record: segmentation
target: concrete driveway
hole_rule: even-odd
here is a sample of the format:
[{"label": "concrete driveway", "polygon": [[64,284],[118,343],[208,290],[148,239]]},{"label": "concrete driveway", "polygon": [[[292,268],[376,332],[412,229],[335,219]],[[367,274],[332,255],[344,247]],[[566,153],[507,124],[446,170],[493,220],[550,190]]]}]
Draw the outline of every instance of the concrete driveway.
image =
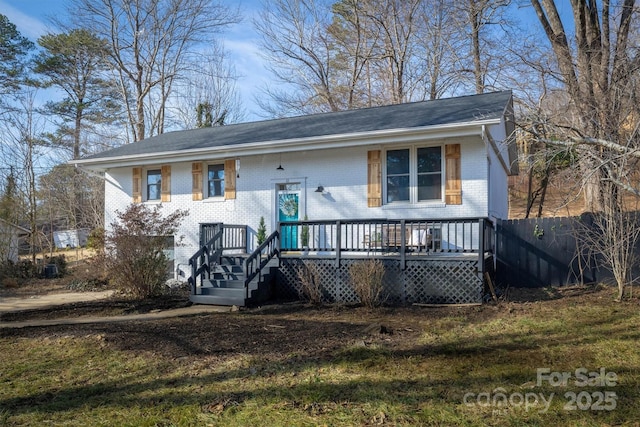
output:
[{"label": "concrete driveway", "polygon": [[[86,316],[74,318],[38,319],[16,322],[0,322],[0,328],[20,328],[24,327],[95,323],[119,322],[135,320],[149,320],[206,313],[232,311],[231,307],[225,306],[201,305],[192,305],[192,306],[174,309],[153,311],[148,313],[113,316]],[[92,292],[60,293],[37,296],[23,297],[0,298],[0,313],[12,312],[32,309],[36,309],[77,302],[93,301],[106,298],[112,295],[113,291]]]},{"label": "concrete driveway", "polygon": [[108,298],[113,294],[113,290],[93,292],[80,292],[56,293],[33,296],[25,297],[10,297],[8,298],[0,297],[0,313],[19,311],[33,309],[38,309],[58,305],[78,302],[93,301]]}]

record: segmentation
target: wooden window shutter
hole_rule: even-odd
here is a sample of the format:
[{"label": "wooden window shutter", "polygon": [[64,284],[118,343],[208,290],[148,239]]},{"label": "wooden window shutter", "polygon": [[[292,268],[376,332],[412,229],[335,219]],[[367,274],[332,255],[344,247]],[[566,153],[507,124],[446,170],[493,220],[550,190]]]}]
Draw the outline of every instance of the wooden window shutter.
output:
[{"label": "wooden window shutter", "polygon": [[161,202],[170,202],[171,196],[171,165],[162,165],[161,168]]},{"label": "wooden window shutter", "polygon": [[132,199],[133,203],[142,203],[142,167],[134,167],[132,170]]},{"label": "wooden window shutter", "polygon": [[203,199],[203,164],[200,162],[193,162],[192,165],[192,200],[198,201]]},{"label": "wooden window shutter", "polygon": [[461,148],[460,144],[450,144],[445,146],[445,203],[454,205],[462,203],[461,166]]},{"label": "wooden window shutter", "polygon": [[367,195],[368,207],[378,207],[382,206],[382,167],[381,150],[372,150],[368,152],[368,166],[367,189]]},{"label": "wooden window shutter", "polygon": [[236,178],[235,159],[230,159],[224,161],[224,184],[225,188],[224,193],[225,199],[236,199]]}]

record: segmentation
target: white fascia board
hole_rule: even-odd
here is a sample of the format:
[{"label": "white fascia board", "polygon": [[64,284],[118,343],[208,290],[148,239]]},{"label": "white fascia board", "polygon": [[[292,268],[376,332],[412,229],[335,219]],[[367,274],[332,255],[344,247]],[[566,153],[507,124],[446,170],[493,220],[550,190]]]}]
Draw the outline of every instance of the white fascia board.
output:
[{"label": "white fascia board", "polygon": [[301,138],[234,145],[219,146],[188,150],[171,151],[131,156],[109,157],[95,159],[73,160],[67,162],[87,169],[103,171],[110,168],[140,166],[169,162],[173,163],[207,160],[280,153],[284,151],[291,152],[373,145],[378,145],[422,141],[478,135],[482,136],[483,126],[500,124],[500,119],[486,120],[416,128],[396,129],[360,133],[327,135],[309,138]]}]

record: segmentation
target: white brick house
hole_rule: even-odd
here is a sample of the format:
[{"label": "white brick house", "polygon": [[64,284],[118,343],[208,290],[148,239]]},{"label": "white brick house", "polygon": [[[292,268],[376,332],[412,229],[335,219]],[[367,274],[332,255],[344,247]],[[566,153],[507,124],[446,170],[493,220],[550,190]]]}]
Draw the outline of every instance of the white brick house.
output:
[{"label": "white brick house", "polygon": [[[77,166],[105,173],[105,224],[113,223],[115,210],[123,211],[129,203],[162,204],[165,211],[177,208],[189,210],[190,214],[183,223],[181,232],[186,238],[185,245],[176,248],[176,264],[184,266],[199,246],[199,223],[247,224],[250,234],[256,230],[261,217],[265,218],[269,233],[276,229],[279,220],[311,220],[455,218],[507,218],[507,176],[516,172],[516,158],[511,136],[514,128],[511,91],[486,94],[224,126],[167,133],[76,161]],[[297,210],[290,210],[286,219],[280,205],[289,199],[297,201]],[[256,245],[250,238],[248,252]]]}]

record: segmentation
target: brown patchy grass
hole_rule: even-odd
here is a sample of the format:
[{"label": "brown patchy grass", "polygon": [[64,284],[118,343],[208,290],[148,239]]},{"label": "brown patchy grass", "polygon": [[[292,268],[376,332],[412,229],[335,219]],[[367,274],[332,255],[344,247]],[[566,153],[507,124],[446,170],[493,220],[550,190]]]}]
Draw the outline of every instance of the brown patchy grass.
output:
[{"label": "brown patchy grass", "polygon": [[[636,425],[640,412],[636,402],[640,395],[640,356],[637,351],[640,299],[614,303],[615,292],[609,288],[574,287],[533,291],[510,289],[505,302],[477,307],[422,308],[418,307],[368,309],[338,306],[316,308],[299,304],[269,306],[237,312],[140,322],[42,327],[0,330],[0,351],[4,358],[0,370],[0,425],[232,425],[497,425]],[[548,368],[553,372],[573,372],[582,367],[594,372],[603,367],[619,376],[615,387],[576,387],[574,378],[565,388],[536,383],[536,368]],[[467,395],[535,393],[555,396],[547,412],[540,406],[480,404]],[[616,394],[614,410],[566,410],[567,393],[587,393],[589,398],[607,390]]]}]

